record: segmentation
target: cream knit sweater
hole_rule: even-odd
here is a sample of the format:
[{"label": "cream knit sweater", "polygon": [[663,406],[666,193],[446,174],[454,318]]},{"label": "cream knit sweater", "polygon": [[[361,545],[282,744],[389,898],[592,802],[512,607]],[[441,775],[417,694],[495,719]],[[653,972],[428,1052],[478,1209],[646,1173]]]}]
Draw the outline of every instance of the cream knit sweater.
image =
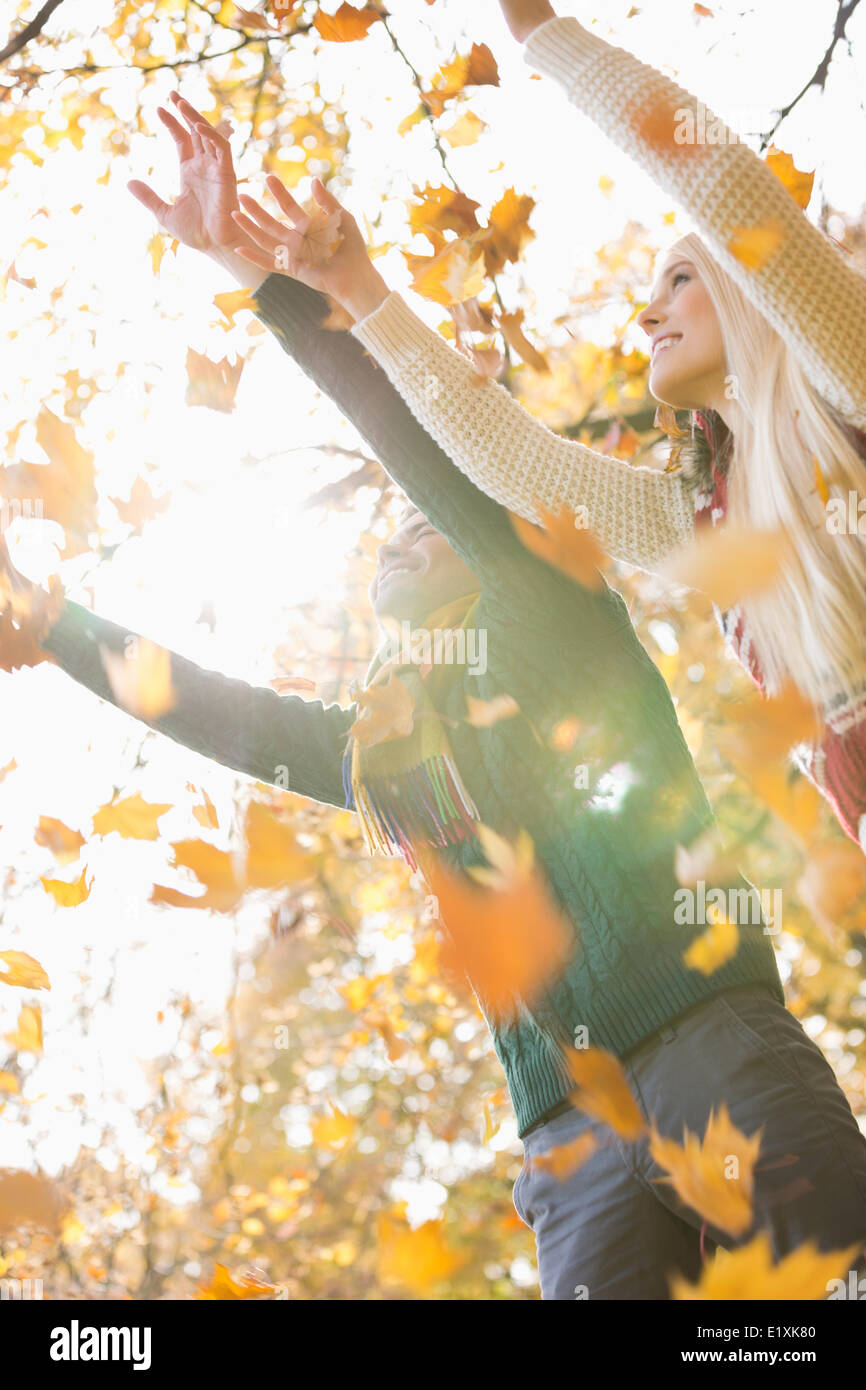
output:
[{"label": "cream knit sweater", "polygon": [[[641,113],[695,106],[695,98],[658,72],[584,29],[575,19],[558,17],[541,25],[526,43],[525,58],[534,67],[562,84],[571,102],[647,170],[683,207],[720,264],[792,348],[815,389],[855,426],[866,428],[866,280],[807,218],[766,164],[743,143],[725,143],[702,147],[700,160],[683,159],[679,147],[658,148],[639,131]],[[549,509],[586,507],[589,525],[612,557],[650,569],[694,531],[694,501],[678,474],[628,464],[564,439],[533,418],[503,387],[489,380],[482,385],[468,360],[414,314],[399,294],[395,293],[351,330],[382,366],[420,422],[461,469],[482,491],[528,520],[538,520],[534,499]],[[750,271],[727,250],[731,232],[773,217],[784,228],[784,239],[760,269]]]}]

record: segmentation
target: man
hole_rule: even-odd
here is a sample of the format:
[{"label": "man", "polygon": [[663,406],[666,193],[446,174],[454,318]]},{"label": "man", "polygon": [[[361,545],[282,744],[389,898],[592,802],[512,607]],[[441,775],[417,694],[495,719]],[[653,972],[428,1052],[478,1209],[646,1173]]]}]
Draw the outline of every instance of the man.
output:
[{"label": "man", "polygon": [[[290,790],[333,805],[355,804],[373,845],[411,856],[433,852],[458,875],[484,863],[479,823],[512,841],[528,834],[552,900],[573,933],[567,962],[542,989],[486,1014],[527,1151],[514,1202],[536,1234],[543,1298],[571,1299],[579,1286],[592,1298],[666,1298],[670,1273],[699,1276],[702,1240],[731,1246],[741,1240],[702,1221],[666,1184],[644,1137],[629,1144],[573,1105],[568,1057],[577,1037],[620,1058],[645,1120],[653,1116],[662,1133],[680,1143],[684,1126],[702,1135],[711,1110],[726,1102],[734,1123],[750,1134],[763,1127],[753,1198],[754,1229],[768,1228],[778,1257],[812,1236],[825,1248],[842,1247],[866,1231],[866,1144],[823,1056],[787,1011],[771,944],[761,925],[740,924],[735,953],[710,975],[687,966],[682,955],[704,926],[684,928],[674,923],[674,847],[692,843],[713,821],[660,673],[637,640],[621,596],[606,587],[589,591],[530,552],[518,541],[507,512],[477,491],[431,440],[355,338],[321,328],[329,306],[316,290],[271,274],[256,289],[259,316],[308,375],[339,404],[416,507],[381,551],[371,598],[379,619],[486,635],[486,661],[477,667],[409,662],[399,653],[372,670],[361,704],[370,711],[372,690],[407,691],[379,742],[349,737],[359,711],[276,695],[170,656],[176,705],[152,727],[263,782],[279,782],[287,765]],[[121,651],[131,634],[69,602],[43,645],[66,671],[115,704],[99,655],[99,643]],[[221,244],[213,229],[226,222],[235,188],[229,163],[193,188],[189,166],[199,157],[190,142],[182,193],[214,258],[231,265],[236,229]],[[593,1156],[564,1181],[529,1160],[584,1133],[599,1143]],[[469,721],[468,696],[489,707],[505,695],[517,708],[493,722]],[[202,118],[178,104],[192,131]]]}]

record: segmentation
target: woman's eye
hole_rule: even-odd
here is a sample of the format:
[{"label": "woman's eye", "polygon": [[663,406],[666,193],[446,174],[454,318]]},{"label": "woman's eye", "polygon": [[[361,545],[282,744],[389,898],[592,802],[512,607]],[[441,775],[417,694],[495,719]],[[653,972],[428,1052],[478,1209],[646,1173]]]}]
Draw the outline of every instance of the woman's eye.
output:
[{"label": "woman's eye", "polygon": [[683,281],[688,282],[690,278],[685,272],[678,272],[673,278],[672,284],[673,288],[677,287],[678,282]]}]

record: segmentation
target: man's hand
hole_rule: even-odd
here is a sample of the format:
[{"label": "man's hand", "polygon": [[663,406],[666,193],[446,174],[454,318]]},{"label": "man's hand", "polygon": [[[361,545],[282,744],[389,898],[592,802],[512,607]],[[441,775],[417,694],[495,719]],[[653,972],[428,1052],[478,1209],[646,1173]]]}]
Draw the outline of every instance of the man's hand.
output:
[{"label": "man's hand", "polygon": [[507,24],[514,37],[521,43],[525,42],[536,28],[546,21],[556,17],[554,10],[548,0],[499,0]]},{"label": "man's hand", "polygon": [[[236,226],[245,234],[246,243],[235,246],[239,255],[269,273],[282,273],[332,297],[357,321],[374,311],[389,294],[388,286],[373,266],[362,235],[353,217],[324,187],[319,179],[313,181],[313,195],[319,211],[308,214],[296,201],[278,178],[272,174],[265,182],[288,221],[284,224],[272,216],[251,196],[241,195],[240,201],[245,211],[232,213]],[[250,250],[249,241],[256,243]]]},{"label": "man's hand", "polygon": [[129,190],[157,219],[164,231],[185,245],[203,252],[227,267],[246,286],[253,289],[265,278],[236,256],[234,249],[245,242],[232,218],[232,213],[238,209],[237,186],[230,145],[226,135],[210,126],[195,108],[176,93],[171,93],[173,104],[188,129],[167,109],[159,106],[158,115],[174,140],[179,159],[181,191],[174,203],[166,203],[145,183],[135,180],[128,184]]}]

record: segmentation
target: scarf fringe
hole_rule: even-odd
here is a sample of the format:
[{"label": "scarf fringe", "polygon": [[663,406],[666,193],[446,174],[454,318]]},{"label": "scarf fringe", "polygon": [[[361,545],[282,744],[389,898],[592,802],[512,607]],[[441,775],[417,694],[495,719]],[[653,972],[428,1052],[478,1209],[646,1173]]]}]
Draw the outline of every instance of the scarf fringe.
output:
[{"label": "scarf fringe", "polygon": [[411,843],[424,843],[441,849],[476,837],[475,822],[480,821],[480,815],[461,778],[453,758],[441,753],[394,775],[370,777],[353,787],[352,751],[349,747],[343,761],[343,785],[346,796],[345,808],[357,810],[360,818],[368,850],[372,853],[401,854],[413,870],[418,869]]}]

